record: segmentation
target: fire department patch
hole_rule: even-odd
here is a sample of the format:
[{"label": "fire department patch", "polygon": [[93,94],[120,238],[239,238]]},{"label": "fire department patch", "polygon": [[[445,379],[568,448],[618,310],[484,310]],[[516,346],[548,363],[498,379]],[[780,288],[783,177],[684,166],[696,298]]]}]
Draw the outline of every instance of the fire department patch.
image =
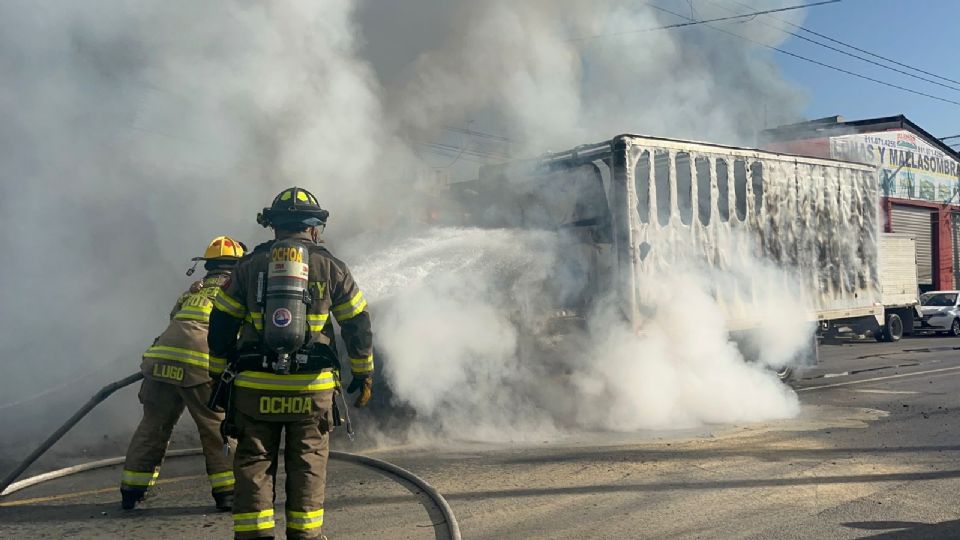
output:
[{"label": "fire department patch", "polygon": [[288,309],[284,308],[278,308],[273,312],[272,316],[272,320],[274,325],[279,328],[283,328],[289,326],[292,321],[292,313]]}]

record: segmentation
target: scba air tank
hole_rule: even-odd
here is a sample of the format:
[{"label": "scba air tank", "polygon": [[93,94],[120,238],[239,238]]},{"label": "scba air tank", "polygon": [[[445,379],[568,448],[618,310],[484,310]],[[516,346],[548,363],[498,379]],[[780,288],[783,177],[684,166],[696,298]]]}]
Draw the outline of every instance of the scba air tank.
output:
[{"label": "scba air tank", "polygon": [[309,252],[306,246],[296,240],[284,240],[274,243],[271,249],[264,302],[264,346],[278,354],[277,372],[289,371],[289,356],[297,351],[303,346],[306,336],[306,320],[308,299],[309,259]]}]

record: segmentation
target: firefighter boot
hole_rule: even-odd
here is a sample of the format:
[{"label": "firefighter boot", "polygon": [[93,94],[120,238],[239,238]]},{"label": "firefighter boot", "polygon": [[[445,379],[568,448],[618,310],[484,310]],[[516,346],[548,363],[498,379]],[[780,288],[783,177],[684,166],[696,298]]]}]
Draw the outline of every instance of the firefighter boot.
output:
[{"label": "firefighter boot", "polygon": [[212,494],[215,500],[216,508],[221,511],[228,511],[232,510],[234,499],[234,491],[229,491],[227,492],[217,492]]},{"label": "firefighter boot", "polygon": [[130,510],[134,509],[136,505],[144,500],[146,491],[140,490],[125,489],[121,488],[121,507],[125,510]]}]

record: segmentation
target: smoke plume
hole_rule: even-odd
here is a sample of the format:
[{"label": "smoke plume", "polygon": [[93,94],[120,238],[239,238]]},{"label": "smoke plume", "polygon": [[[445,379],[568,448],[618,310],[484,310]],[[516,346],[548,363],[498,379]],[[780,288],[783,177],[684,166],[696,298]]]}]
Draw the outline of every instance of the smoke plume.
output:
[{"label": "smoke plume", "polygon": [[[408,276],[408,287],[377,314],[380,346],[395,360],[385,374],[400,400],[446,426],[438,406],[451,388],[496,386],[517,364],[523,337],[492,298],[508,293],[497,284],[506,276],[516,284],[540,282],[551,260],[525,261],[530,244],[511,233],[473,231],[457,250],[442,251],[450,231],[409,237],[407,226],[422,208],[422,195],[411,189],[418,171],[442,165],[456,179],[476,178],[477,160],[563,148],[629,131],[731,143],[751,143],[755,130],[794,118],[803,97],[780,78],[770,58],[755,46],[701,26],[678,31],[642,31],[677,20],[640,2],[621,0],[450,1],[296,0],[285,2],[130,2],[93,0],[76,5],[46,0],[11,0],[0,5],[0,217],[0,240],[10,262],[2,267],[0,338],[6,359],[0,390],[2,405],[44,396],[16,414],[0,411],[11,430],[43,429],[89,389],[136,370],[141,352],[162,329],[173,300],[190,283],[179,273],[213,236],[230,233],[252,245],[268,237],[253,218],[283,186],[300,185],[312,190],[331,211],[329,242],[334,251],[368,259],[360,283],[373,290],[410,245],[439,250],[430,270]],[[642,357],[630,369],[667,371],[700,352],[671,349],[669,313],[657,333],[637,342],[609,336],[619,357]],[[695,387],[663,397],[671,412],[616,425],[638,427],[745,417],[702,415],[686,404]],[[496,391],[462,399],[456,418],[484,414],[481,399],[513,399]],[[744,22],[730,28],[769,44],[781,39],[764,26]],[[472,325],[474,334],[451,338],[431,328]],[[483,140],[461,133],[450,142],[450,126],[497,135]],[[717,314],[697,322],[723,342]],[[557,424],[596,416],[589,410],[571,409]],[[749,387],[766,385],[763,375],[750,371],[738,380]],[[580,395],[593,396],[599,387],[581,376]],[[711,17],[714,3],[695,2],[699,18]],[[123,428],[137,421],[126,412],[113,419]],[[759,390],[756,410],[777,391]],[[630,401],[633,388],[607,389]],[[732,382],[745,367],[730,367],[725,373]],[[689,302],[710,304],[692,288]],[[467,361],[449,364],[450,348]],[[537,387],[552,393],[547,373]],[[626,370],[597,373],[602,381]],[[638,376],[649,381],[657,372],[644,370]],[[536,406],[556,396],[530,398]],[[421,144],[440,140],[446,150]],[[702,374],[703,389],[715,378]]]},{"label": "smoke plume", "polygon": [[[810,343],[807,312],[796,281],[782,270],[756,260],[746,260],[722,271],[694,263],[651,275],[642,285],[646,318],[638,333],[622,323],[616,297],[595,301],[587,329],[566,329],[564,340],[543,328],[544,318],[564,295],[583,285],[575,275],[564,271],[562,260],[567,246],[553,234],[531,231],[464,229],[437,229],[372,255],[358,258],[355,272],[378,307],[379,348],[384,352],[384,371],[394,394],[394,403],[413,409],[421,433],[487,441],[539,440],[575,429],[629,431],[640,429],[671,429],[715,423],[752,421],[793,416],[800,408],[795,394],[768,369],[796,364],[796,355]],[[751,281],[749,309],[768,320],[758,331],[743,335],[744,344],[735,343],[738,309],[724,308],[717,293]]]}]

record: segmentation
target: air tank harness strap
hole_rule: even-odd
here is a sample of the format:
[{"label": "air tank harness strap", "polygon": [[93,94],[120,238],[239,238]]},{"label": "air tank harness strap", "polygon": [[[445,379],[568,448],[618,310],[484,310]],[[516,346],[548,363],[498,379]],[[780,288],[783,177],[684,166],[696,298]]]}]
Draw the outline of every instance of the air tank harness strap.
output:
[{"label": "air tank harness strap", "polygon": [[[308,352],[314,347],[305,347],[294,356],[295,361],[291,363],[290,373],[316,373],[326,369],[338,368],[337,364],[332,362],[329,355],[319,354],[315,352]],[[274,373],[273,366],[277,356],[273,354],[264,354],[257,351],[252,351],[247,353],[241,353],[238,359],[236,369],[238,373],[244,371],[252,371]]]}]

